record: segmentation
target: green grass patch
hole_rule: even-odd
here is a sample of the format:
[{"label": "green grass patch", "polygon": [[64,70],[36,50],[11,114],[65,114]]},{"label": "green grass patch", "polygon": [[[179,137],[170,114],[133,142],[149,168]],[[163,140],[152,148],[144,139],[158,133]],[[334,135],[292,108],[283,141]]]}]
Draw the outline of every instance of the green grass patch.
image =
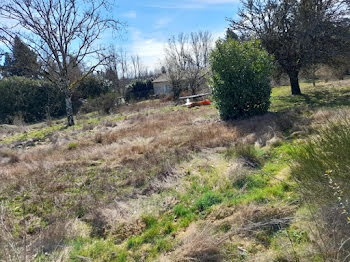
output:
[{"label": "green grass patch", "polygon": [[185,217],[191,213],[191,210],[183,205],[184,204],[180,204],[176,205],[173,209],[174,214],[178,217]]},{"label": "green grass patch", "polygon": [[82,261],[81,257],[85,257],[90,259],[96,262],[103,262],[107,261],[116,262],[126,262],[128,255],[126,251],[119,247],[115,245],[112,240],[97,239],[83,238],[77,238],[72,242],[72,246],[73,250],[70,253],[70,261],[75,262],[80,262]]},{"label": "green grass patch", "polygon": [[306,83],[301,83],[301,90],[303,95],[299,96],[295,96],[291,95],[290,87],[288,86],[277,87],[272,89],[271,104],[270,111],[281,111],[305,107],[310,108],[331,107],[350,106],[350,86],[336,87],[332,86],[328,86],[325,84],[318,84],[320,85],[312,88],[312,84]]},{"label": "green grass patch", "polygon": [[248,189],[257,188],[262,188],[266,187],[268,183],[268,179],[264,176],[259,174],[254,174],[252,175],[245,175],[237,179],[233,184],[234,187],[238,189],[242,189],[244,188],[250,190]]},{"label": "green grass patch", "polygon": [[68,144],[67,149],[69,150],[73,150],[77,148],[78,148],[78,143],[76,142],[72,142]]},{"label": "green grass patch", "polygon": [[280,185],[268,186],[267,186],[263,188],[253,188],[247,193],[242,194],[233,199],[229,201],[230,204],[241,205],[243,205],[251,203],[261,203],[259,204],[267,203],[278,200],[282,200],[288,196],[285,193],[285,188],[283,185],[279,184]]},{"label": "green grass patch", "polygon": [[[253,154],[265,160],[260,168],[253,169],[252,173],[248,173],[238,180],[232,181],[228,178],[223,176],[217,168],[209,166],[204,166],[199,168],[198,173],[192,172],[186,178],[188,185],[185,193],[178,193],[174,191],[180,201],[171,209],[158,216],[150,215],[143,215],[141,218],[146,225],[144,230],[141,234],[132,236],[127,239],[120,246],[114,245],[113,241],[92,239],[86,240],[79,239],[75,241],[75,247],[71,254],[71,259],[76,259],[79,255],[88,257],[95,261],[127,261],[140,259],[140,257],[145,257],[146,261],[152,261],[162,253],[167,252],[173,248],[174,242],[173,238],[179,230],[187,227],[192,223],[202,218],[211,212],[214,207],[220,205],[242,205],[242,207],[250,203],[256,203],[261,204],[286,202],[292,194],[293,188],[282,183],[271,183],[272,178],[268,175],[264,175],[264,172],[271,172],[271,176],[275,175],[285,167],[285,163],[288,162],[287,145],[283,144],[280,146],[272,149],[268,152],[259,149]],[[230,229],[230,225],[224,225],[220,230],[227,233]],[[111,258],[111,254],[117,257]],[[217,186],[222,184],[226,186]],[[121,247],[125,247],[126,251]]]},{"label": "green grass patch", "polygon": [[221,203],[223,199],[221,194],[217,192],[206,192],[202,197],[198,198],[195,202],[195,208],[200,212],[206,211],[207,209],[216,204],[217,204]]},{"label": "green grass patch", "polygon": [[50,127],[43,128],[37,129],[32,130],[25,133],[16,134],[12,136],[7,137],[1,141],[0,140],[0,144],[12,143],[13,142],[18,141],[22,141],[30,139],[38,139],[42,140],[49,136],[53,134],[53,132],[60,130],[64,130],[65,126],[64,124],[57,124],[59,125],[54,125]]},{"label": "green grass patch", "polygon": [[127,118],[125,116],[121,115],[119,116],[117,116],[117,117],[112,120],[114,121],[123,121]]}]

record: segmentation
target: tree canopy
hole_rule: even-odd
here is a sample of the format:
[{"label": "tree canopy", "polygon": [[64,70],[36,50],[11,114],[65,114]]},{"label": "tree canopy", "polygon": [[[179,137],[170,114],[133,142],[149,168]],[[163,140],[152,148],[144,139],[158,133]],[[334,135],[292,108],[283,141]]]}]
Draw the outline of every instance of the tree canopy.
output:
[{"label": "tree canopy", "polygon": [[[29,47],[33,50],[40,60],[45,77],[58,86],[65,95],[68,125],[74,125],[72,102],[72,88],[85,77],[95,71],[98,66],[105,64],[108,60],[105,55],[106,47],[100,44],[95,44],[106,30],[118,30],[120,25],[119,21],[110,16],[108,1],[106,0],[83,1],[84,4],[77,0],[33,0],[29,1],[25,0],[11,0],[4,3],[0,4],[0,14],[3,19],[13,22],[15,26],[0,25],[0,40],[6,44],[10,43],[17,36],[21,37]],[[84,64],[86,68],[84,75],[70,74],[73,65],[78,66]],[[89,63],[85,63],[88,59]]]},{"label": "tree canopy", "polygon": [[17,36],[15,36],[12,45],[11,53],[5,53],[5,60],[4,64],[1,69],[2,74],[4,77],[15,76],[20,76],[32,78],[38,78],[39,73],[40,69],[40,66],[37,60],[37,55]]},{"label": "tree canopy", "polygon": [[318,63],[327,63],[329,59],[349,50],[349,34],[348,3],[344,1],[331,0],[242,0],[243,6],[239,12],[239,19],[231,19],[231,28],[245,34],[259,38],[267,51],[274,56],[276,60],[283,70],[289,75],[292,94],[297,95],[301,94],[298,76],[301,69],[308,65]]}]

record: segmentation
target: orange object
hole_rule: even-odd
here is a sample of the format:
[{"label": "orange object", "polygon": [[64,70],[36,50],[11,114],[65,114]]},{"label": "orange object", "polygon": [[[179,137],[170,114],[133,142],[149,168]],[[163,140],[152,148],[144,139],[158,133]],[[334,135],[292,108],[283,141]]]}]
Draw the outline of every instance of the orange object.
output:
[{"label": "orange object", "polygon": [[208,100],[206,100],[204,101],[196,102],[189,105],[189,109],[190,108],[198,106],[209,105],[212,103]]}]

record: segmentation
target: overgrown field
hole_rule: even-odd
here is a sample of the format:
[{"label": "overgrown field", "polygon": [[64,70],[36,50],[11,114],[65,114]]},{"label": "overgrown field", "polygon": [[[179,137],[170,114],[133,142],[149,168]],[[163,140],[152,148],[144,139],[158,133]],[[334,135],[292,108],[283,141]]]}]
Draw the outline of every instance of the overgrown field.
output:
[{"label": "overgrown field", "polygon": [[291,151],[299,147],[319,129],[335,119],[349,114],[350,82],[346,80],[341,82],[318,83],[315,88],[308,84],[302,84],[303,97],[291,97],[288,86],[273,89],[270,113],[246,120],[227,122],[220,121],[217,109],[213,106],[188,109],[168,102],[148,101],[120,108],[118,114],[103,116],[97,114],[79,115],[76,127],[64,128],[65,119],[28,126],[0,126],[0,261],[285,261],[327,261],[322,238],[315,208],[305,202],[291,173]]}]

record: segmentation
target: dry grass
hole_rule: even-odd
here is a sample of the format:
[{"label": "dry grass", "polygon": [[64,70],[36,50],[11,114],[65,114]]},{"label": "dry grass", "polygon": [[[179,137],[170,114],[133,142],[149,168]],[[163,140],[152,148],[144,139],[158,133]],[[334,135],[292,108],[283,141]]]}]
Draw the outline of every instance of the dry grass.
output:
[{"label": "dry grass", "polygon": [[83,166],[88,162],[101,159],[114,166],[131,159],[139,160],[141,155],[157,152],[161,153],[171,148],[186,148],[190,150],[198,150],[202,148],[210,148],[230,145],[239,139],[243,139],[248,134],[254,134],[255,139],[264,143],[278,133],[290,128],[291,124],[286,117],[273,114],[269,114],[248,120],[236,122],[228,124],[220,121],[203,119],[202,114],[208,112],[204,109],[194,110],[189,114],[182,111],[154,114],[147,116],[141,115],[109,130],[95,134],[86,133],[77,140],[78,148],[70,151],[65,150],[69,141],[61,144],[59,142],[38,148],[29,149],[22,153],[20,157],[21,161],[0,170],[0,176],[9,176],[24,175],[33,172],[49,170],[64,166]]},{"label": "dry grass", "polygon": [[145,110],[153,109],[157,109],[162,108],[166,106],[169,106],[173,104],[173,102],[169,100],[168,101],[154,100],[152,101],[146,101],[130,105],[125,105],[121,107],[118,111],[121,113],[130,113],[141,112]]},{"label": "dry grass", "polygon": [[181,247],[178,247],[171,258],[171,261],[196,261],[209,262],[222,261],[221,252],[221,245],[225,239],[223,238],[219,238],[214,236],[214,227],[209,223],[205,223],[201,224],[195,224],[191,226],[187,229],[186,235],[182,241]]},{"label": "dry grass", "polygon": [[[229,147],[240,145],[269,146],[266,156],[286,139],[309,134],[328,121],[339,117],[339,110],[327,109],[313,111],[306,117],[299,112],[269,113],[246,120],[227,122],[220,121],[217,110],[211,106],[191,109],[172,106],[171,102],[155,100],[122,107],[117,115],[103,116],[81,116],[80,128],[54,131],[34,146],[19,149],[10,144],[3,145],[0,154],[0,205],[3,198],[12,202],[8,211],[0,222],[6,222],[7,232],[0,230],[0,234],[10,234],[8,239],[15,243],[16,252],[23,254],[23,235],[33,244],[27,246],[28,258],[42,251],[52,252],[61,243],[76,236],[104,238],[110,237],[121,245],[132,236],[140,236],[148,230],[141,217],[147,213],[160,219],[171,213],[194,179],[200,188],[209,183],[213,189],[231,185],[243,176],[251,175],[253,170],[246,167],[243,162],[223,157]],[[182,228],[169,237],[171,242],[170,250],[163,251],[163,261],[235,261],[250,248],[257,250],[247,261],[271,261],[278,258],[278,254],[267,245],[277,230],[289,227],[296,208],[284,202],[278,206],[252,201],[251,204],[237,206],[225,203],[212,206],[204,218],[204,223],[189,222],[191,226]],[[45,124],[4,131],[0,131],[0,139],[25,131],[37,130]],[[151,243],[145,243],[137,252],[146,254]],[[288,170],[277,174],[277,178],[284,179],[289,175]],[[60,261],[68,260],[69,250],[65,249]],[[292,261],[293,253],[280,258]],[[240,190],[239,194],[250,193],[247,187]],[[25,225],[18,234],[17,225]],[[349,110],[343,109],[343,114],[346,118]],[[316,243],[320,233],[311,239]],[[288,240],[284,239],[286,247],[290,248]],[[12,252],[8,242],[6,252]],[[135,250],[129,249],[129,256]]]},{"label": "dry grass", "polygon": [[17,163],[20,161],[18,154],[12,150],[8,149],[2,149],[4,150],[0,150],[0,164],[3,165],[9,165]]},{"label": "dry grass", "polygon": [[[142,103],[132,112],[130,106],[122,112],[126,114],[126,119],[115,124],[108,121],[92,125],[75,132],[73,138],[63,130],[57,130],[45,144],[25,149],[8,151],[6,161],[0,162],[0,176],[2,180],[0,190],[10,198],[14,199],[19,198],[19,202],[29,207],[24,215],[34,213],[33,219],[49,224],[46,230],[54,229],[76,217],[83,218],[91,227],[91,235],[104,236],[107,231],[112,232],[116,225],[122,224],[122,219],[137,219],[145,209],[139,208],[139,212],[133,212],[135,203],[128,199],[141,199],[145,202],[148,197],[156,195],[166,188],[172,187],[181,176],[175,169],[176,165],[191,158],[192,153],[213,148],[230,146],[246,139],[250,143],[263,143],[291,128],[292,124],[290,116],[275,114],[268,114],[248,120],[226,123],[219,120],[216,109],[208,107],[194,109],[162,110],[167,103],[157,102],[156,104]],[[203,239],[204,235],[191,236],[184,246],[182,258],[194,258],[206,253],[208,257],[215,257],[218,246],[215,246],[216,240],[208,237],[203,243],[194,239]],[[63,234],[52,239],[56,243],[65,238],[66,231],[62,229]],[[45,239],[46,233],[38,231],[32,235],[40,235]],[[70,142],[75,144],[74,150],[68,150]],[[34,254],[38,249],[34,246],[28,253]],[[52,250],[52,243],[47,239],[48,249]],[[155,204],[151,207],[161,207]],[[30,196],[23,198],[23,194]],[[201,234],[207,234],[204,230]]]}]

